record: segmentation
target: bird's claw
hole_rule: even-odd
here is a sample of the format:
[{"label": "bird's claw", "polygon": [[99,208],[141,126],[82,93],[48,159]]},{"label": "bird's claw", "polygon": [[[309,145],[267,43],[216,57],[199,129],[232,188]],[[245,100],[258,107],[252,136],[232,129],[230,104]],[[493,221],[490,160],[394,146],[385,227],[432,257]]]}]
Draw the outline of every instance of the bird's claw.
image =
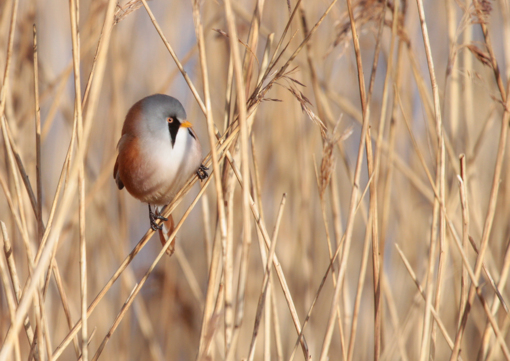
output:
[{"label": "bird's claw", "polygon": [[207,171],[209,168],[202,164],[201,164],[196,172],[197,175],[200,180],[204,180],[205,179],[209,176],[207,172]]},{"label": "bird's claw", "polygon": [[149,204],[149,215],[151,228],[153,231],[162,230],[163,228],[163,224],[158,225],[156,222],[156,220],[162,220],[163,222],[168,221],[168,218],[164,217],[157,213],[158,212],[156,208],[156,213],[154,213]]},{"label": "bird's claw", "polygon": [[154,220],[151,220],[151,229],[154,231],[162,230],[163,229],[163,225],[162,224],[158,225]]}]

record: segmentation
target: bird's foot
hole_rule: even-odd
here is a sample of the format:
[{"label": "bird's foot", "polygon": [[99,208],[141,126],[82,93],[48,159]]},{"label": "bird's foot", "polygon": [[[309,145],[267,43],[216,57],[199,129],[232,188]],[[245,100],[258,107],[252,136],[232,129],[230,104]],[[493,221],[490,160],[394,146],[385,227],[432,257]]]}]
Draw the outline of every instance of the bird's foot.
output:
[{"label": "bird's foot", "polygon": [[163,227],[162,224],[159,225],[155,222],[156,221],[151,219],[151,229],[154,231],[162,230]]},{"label": "bird's foot", "polygon": [[153,231],[162,230],[163,226],[162,224],[158,225],[156,222],[156,220],[168,221],[168,218],[161,216],[156,209],[156,213],[153,212],[149,203],[149,215],[151,228]]},{"label": "bird's foot", "polygon": [[209,175],[208,175],[207,171],[209,168],[202,164],[201,164],[196,173],[199,179],[202,180],[206,179]]}]

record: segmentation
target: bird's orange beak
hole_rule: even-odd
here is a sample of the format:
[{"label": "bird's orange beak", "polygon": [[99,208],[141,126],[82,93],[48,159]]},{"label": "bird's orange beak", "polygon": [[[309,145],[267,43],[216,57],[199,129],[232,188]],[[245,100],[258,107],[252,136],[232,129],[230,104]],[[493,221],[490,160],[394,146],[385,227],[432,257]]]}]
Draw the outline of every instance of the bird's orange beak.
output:
[{"label": "bird's orange beak", "polygon": [[192,125],[189,121],[185,121],[181,123],[181,127],[188,128],[192,127]]}]

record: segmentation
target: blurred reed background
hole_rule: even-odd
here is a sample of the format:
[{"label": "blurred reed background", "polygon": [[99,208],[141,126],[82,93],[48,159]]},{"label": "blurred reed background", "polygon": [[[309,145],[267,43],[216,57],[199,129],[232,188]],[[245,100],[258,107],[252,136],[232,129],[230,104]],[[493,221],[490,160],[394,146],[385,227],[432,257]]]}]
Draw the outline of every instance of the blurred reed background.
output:
[{"label": "blurred reed background", "polygon": [[[4,0],[0,2],[0,186],[1,253],[0,258],[0,360],[327,360],[509,360],[508,274],[510,266],[510,176],[506,151],[509,119],[507,82],[510,76],[510,8],[506,0],[318,0],[120,1]],[[207,183],[192,179],[172,207],[176,223],[184,220],[177,234],[174,255],[169,259],[148,225],[147,207],[116,187],[111,176],[120,132],[128,107],[143,97],[160,91],[180,99],[202,143],[211,174]],[[34,23],[38,42],[34,53]]]}]

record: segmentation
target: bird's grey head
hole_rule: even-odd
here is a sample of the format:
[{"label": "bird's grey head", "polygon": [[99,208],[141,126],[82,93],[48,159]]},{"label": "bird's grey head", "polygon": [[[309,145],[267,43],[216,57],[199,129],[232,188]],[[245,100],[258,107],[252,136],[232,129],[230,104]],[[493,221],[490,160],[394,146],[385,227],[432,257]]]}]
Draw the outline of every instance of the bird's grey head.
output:
[{"label": "bird's grey head", "polygon": [[140,101],[143,113],[148,122],[157,122],[166,126],[166,122],[167,118],[173,118],[183,122],[187,118],[185,110],[181,103],[177,99],[167,95],[161,94],[155,94],[145,98]]},{"label": "bird's grey head", "polygon": [[167,95],[161,94],[155,94],[145,98],[140,101],[141,110],[144,120],[143,129],[152,137],[162,137],[167,138],[169,135],[169,140],[173,145],[175,142],[177,134],[182,124],[187,118],[185,110],[181,103],[177,99]]}]

